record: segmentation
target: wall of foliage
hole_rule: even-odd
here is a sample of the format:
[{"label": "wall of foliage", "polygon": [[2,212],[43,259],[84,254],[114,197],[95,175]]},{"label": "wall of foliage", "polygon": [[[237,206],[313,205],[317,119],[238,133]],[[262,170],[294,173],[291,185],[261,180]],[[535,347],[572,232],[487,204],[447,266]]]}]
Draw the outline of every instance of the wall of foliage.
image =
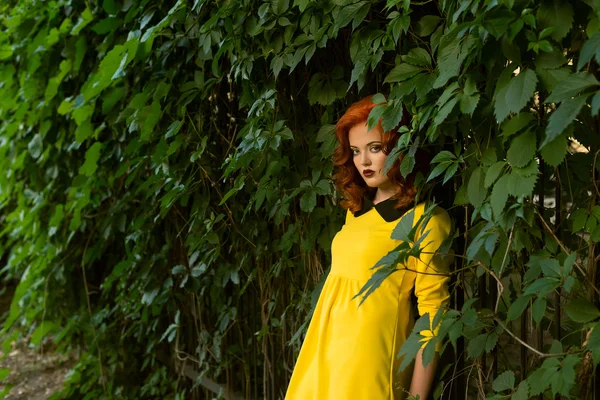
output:
[{"label": "wall of foliage", "polygon": [[[330,261],[330,242],[344,220],[331,183],[334,122],[351,102],[373,93],[390,94],[372,113],[387,128],[397,125],[403,105],[414,115],[411,126],[405,128],[391,159],[403,154],[402,171],[412,170],[416,148],[423,147],[436,154],[428,180],[453,195],[446,204],[455,219],[457,264],[452,289],[461,298],[443,318],[438,338],[451,358],[466,357],[462,370],[450,363],[440,370],[435,396],[447,398],[460,378],[469,385],[459,388],[468,397],[527,399],[532,396],[590,398],[592,377],[600,357],[598,250],[600,215],[597,155],[600,150],[599,119],[600,5],[599,1],[465,0],[301,0],[151,1],[7,0],[0,7],[0,279],[15,290],[10,310],[3,318],[4,346],[24,335],[40,347],[51,337],[61,351],[78,350],[78,359],[57,399],[143,398],[170,399],[203,398],[211,388],[227,398],[274,399],[283,397],[310,313]],[[414,355],[418,342],[410,339],[402,350],[408,359]]]}]

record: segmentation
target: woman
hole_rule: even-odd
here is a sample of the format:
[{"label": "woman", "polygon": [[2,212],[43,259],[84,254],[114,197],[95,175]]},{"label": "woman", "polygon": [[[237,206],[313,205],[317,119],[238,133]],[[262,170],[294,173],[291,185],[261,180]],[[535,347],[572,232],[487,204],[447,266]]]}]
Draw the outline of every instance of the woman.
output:
[{"label": "woman", "polygon": [[[370,111],[375,105],[369,96],[351,106],[338,122],[335,129],[338,145],[334,153],[335,183],[345,200],[340,204],[347,209],[345,224],[332,242],[332,266],[319,298],[287,391],[286,400],[363,400],[404,399],[408,393],[426,400],[430,391],[435,369],[435,361],[424,367],[421,348],[413,366],[399,372],[400,359],[396,357],[400,348],[412,330],[414,322],[410,297],[413,291],[417,298],[419,315],[429,314],[432,318],[449,298],[447,287],[449,258],[433,254],[450,232],[451,220],[443,209],[437,208],[424,229],[416,232],[428,232],[419,261],[411,257],[405,266],[398,265],[399,270],[390,275],[359,307],[360,297],[353,298],[373,274],[372,267],[383,257],[399,245],[400,241],[391,238],[391,234],[401,218],[411,210],[414,214],[413,224],[418,222],[424,211],[424,203],[414,205],[416,191],[413,185],[414,176],[403,179],[399,171],[399,159],[385,175],[383,172],[386,158],[398,141],[397,129],[385,133],[380,123],[369,131],[366,124]],[[422,331],[423,336],[432,336],[431,331]],[[409,122],[404,118],[400,125],[405,125]],[[417,168],[428,166],[417,163]]]}]

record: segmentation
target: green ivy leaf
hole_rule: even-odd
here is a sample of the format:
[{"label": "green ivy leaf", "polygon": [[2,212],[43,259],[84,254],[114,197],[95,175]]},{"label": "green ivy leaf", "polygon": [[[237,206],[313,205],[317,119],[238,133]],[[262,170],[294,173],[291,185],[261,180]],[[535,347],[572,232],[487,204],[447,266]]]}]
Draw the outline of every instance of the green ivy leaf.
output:
[{"label": "green ivy leaf", "polygon": [[8,368],[0,368],[0,381],[4,380],[9,375],[11,370]]},{"label": "green ivy leaf", "polygon": [[469,180],[468,187],[468,196],[469,202],[477,208],[482,204],[485,199],[487,195],[487,190],[484,189],[484,184],[485,178],[482,169],[479,167],[474,170]]},{"label": "green ivy leaf", "polygon": [[528,286],[527,287],[524,292],[525,295],[534,295],[543,296],[547,295],[550,291],[554,290],[558,286],[560,282],[558,279],[550,277],[545,277],[535,281]]},{"label": "green ivy leaf", "polygon": [[508,193],[516,197],[530,196],[534,189],[537,179],[537,175],[525,176],[520,175],[515,170],[508,175],[507,186]]},{"label": "green ivy leaf", "polygon": [[[56,330],[59,327],[57,323],[49,321],[45,321],[39,325],[33,333],[30,340],[33,345],[38,345],[45,336],[49,333]],[[0,376],[0,380],[2,379]]]},{"label": "green ivy leaf", "polygon": [[390,72],[385,78],[384,83],[390,83],[401,82],[406,80],[425,70],[421,67],[417,66],[407,63],[403,63],[393,68]]},{"label": "green ivy leaf", "polygon": [[439,126],[448,116],[452,111],[457,103],[459,99],[459,97],[457,96],[448,101],[445,105],[438,110],[438,112],[435,117],[433,123],[434,126]]},{"label": "green ivy leaf", "polygon": [[513,390],[515,382],[515,377],[514,372],[510,371],[505,371],[497,377],[494,381],[492,385],[493,390],[497,392],[501,392],[507,390]]},{"label": "green ivy leaf", "polygon": [[586,95],[582,95],[571,99],[565,100],[558,108],[558,109],[551,114],[549,120],[545,133],[545,138],[540,147],[541,149],[561,134],[573,121],[577,116],[585,104],[588,96]]},{"label": "green ivy leaf", "polygon": [[432,65],[431,55],[425,49],[418,47],[419,48],[414,48],[409,51],[407,55],[402,56],[402,60],[406,63],[423,67]]},{"label": "green ivy leaf", "polygon": [[555,41],[559,41],[564,38],[571,29],[574,17],[573,9],[570,3],[559,0],[551,0],[543,3],[543,6],[539,7],[537,13],[536,18],[540,28],[552,27],[556,28],[552,32],[551,36]]},{"label": "green ivy leaf", "polygon": [[430,35],[435,29],[441,19],[439,16],[433,15],[425,15],[418,21],[415,28],[415,32],[417,35],[422,37]]},{"label": "green ivy leaf", "polygon": [[43,143],[41,135],[39,133],[34,135],[33,139],[29,142],[28,147],[29,152],[31,156],[33,159],[37,159],[40,157],[42,150]]},{"label": "green ivy leaf", "polygon": [[592,99],[591,108],[591,112],[592,116],[596,116],[600,110],[600,91],[597,91],[593,97]]},{"label": "green ivy leaf", "polygon": [[592,304],[588,301],[584,299],[574,299],[565,305],[564,308],[569,318],[576,322],[582,323],[586,323],[592,321],[600,316],[600,311]]},{"label": "green ivy leaf", "polygon": [[521,316],[525,309],[529,304],[530,298],[531,300],[532,295],[521,295],[511,304],[508,310],[507,315],[507,320],[512,321],[516,319]]},{"label": "green ivy leaf", "polygon": [[526,69],[520,72],[516,77],[512,78],[508,84],[506,91],[506,103],[508,107],[508,112],[517,113],[526,106],[529,101],[533,96],[537,83],[537,77],[534,71],[530,69]]},{"label": "green ivy leaf", "polygon": [[492,190],[491,199],[491,204],[493,215],[497,218],[499,218],[504,209],[505,206],[508,199],[509,192],[508,189],[508,183],[509,179],[508,175],[504,175],[497,181]]},{"label": "green ivy leaf", "polygon": [[494,99],[494,113],[496,117],[498,123],[502,123],[506,117],[510,114],[510,106],[507,100],[507,90],[509,85],[509,81],[513,71],[515,67],[511,64],[506,67],[500,75],[497,81],[493,101]]},{"label": "green ivy leaf", "polygon": [[484,185],[487,189],[488,188],[494,183],[506,165],[506,161],[498,161],[491,165],[488,170],[485,178]]},{"label": "green ivy leaf", "polygon": [[97,165],[102,147],[102,143],[96,141],[86,152],[85,157],[85,161],[83,165],[79,169],[79,173],[86,176],[90,176],[94,174],[98,166]]},{"label": "green ivy leaf", "polygon": [[522,167],[530,163],[533,158],[535,158],[536,148],[536,137],[535,132],[528,131],[514,138],[507,153],[507,160],[510,165],[514,167]]},{"label": "green ivy leaf", "polygon": [[597,79],[592,74],[585,72],[581,72],[570,75],[566,80],[559,81],[552,91],[550,96],[547,98],[546,103],[556,103],[568,100],[585,90],[591,87],[600,85]]},{"label": "green ivy leaf", "polygon": [[547,164],[553,167],[556,167],[563,162],[568,152],[568,143],[567,139],[568,135],[566,132],[557,137],[542,148],[540,152],[543,159]]},{"label": "green ivy leaf", "polygon": [[529,387],[528,382],[524,380],[519,384],[518,388],[513,395],[512,394],[511,400],[528,400],[529,398]]},{"label": "green ivy leaf", "polygon": [[70,33],[74,36],[78,35],[82,29],[84,29],[87,25],[93,21],[93,15],[90,9],[86,8],[82,13],[74,27],[72,29]]},{"label": "green ivy leaf", "polygon": [[487,341],[487,334],[484,333],[477,336],[469,341],[467,348],[468,357],[473,358],[480,356],[483,352]]},{"label": "green ivy leaf", "polygon": [[316,204],[316,194],[314,191],[310,190],[305,192],[302,196],[300,200],[300,207],[302,211],[309,213],[315,208]]},{"label": "green ivy leaf", "polygon": [[542,319],[545,314],[547,303],[546,298],[544,297],[537,297],[532,306],[532,316],[534,321],[538,324],[540,323]]},{"label": "green ivy leaf", "polygon": [[598,63],[600,63],[600,32],[597,32],[590,37],[585,43],[582,48],[579,60],[577,66],[577,71],[581,70],[594,56]]},{"label": "green ivy leaf", "polygon": [[502,136],[508,137],[513,135],[521,130],[527,126],[533,121],[535,120],[535,116],[530,112],[523,112],[518,114],[510,120],[505,121],[502,125]]},{"label": "green ivy leaf", "polygon": [[11,58],[13,54],[13,50],[11,45],[9,44],[1,44],[0,47],[0,60],[5,60]]}]

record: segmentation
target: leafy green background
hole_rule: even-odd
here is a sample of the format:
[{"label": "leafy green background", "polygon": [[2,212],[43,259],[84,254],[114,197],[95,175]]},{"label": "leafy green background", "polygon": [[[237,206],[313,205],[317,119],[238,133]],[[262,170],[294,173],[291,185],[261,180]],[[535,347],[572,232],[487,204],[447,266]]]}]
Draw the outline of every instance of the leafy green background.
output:
[{"label": "leafy green background", "polygon": [[[469,380],[469,397],[526,399],[533,395],[590,398],[593,371],[600,358],[600,341],[596,244],[600,239],[600,191],[597,184],[600,38],[600,2],[507,0],[269,1],[55,1],[9,0],[0,5],[0,240],[0,275],[7,286],[16,287],[10,309],[3,318],[4,347],[14,338],[27,337],[38,347],[51,335],[61,351],[79,350],[80,356],[57,399],[143,398],[178,399],[200,396],[211,379],[247,398],[280,398],[284,394],[319,287],[330,262],[330,242],[344,221],[332,183],[333,124],[350,103],[371,93],[389,93],[388,102],[374,109],[372,119],[381,117],[386,129],[397,125],[403,105],[414,115],[389,161],[404,153],[402,173],[413,170],[415,149],[423,147],[436,154],[429,180],[453,195],[445,200],[458,228],[454,245],[457,256],[452,292],[466,295],[442,318],[438,337],[447,355],[465,348],[465,368],[441,368],[434,396],[448,395],[454,382]],[[519,358],[521,330],[525,330],[526,362],[520,365]],[[414,335],[402,351],[414,355],[418,341]],[[179,375],[189,370],[200,375],[195,382]]]}]

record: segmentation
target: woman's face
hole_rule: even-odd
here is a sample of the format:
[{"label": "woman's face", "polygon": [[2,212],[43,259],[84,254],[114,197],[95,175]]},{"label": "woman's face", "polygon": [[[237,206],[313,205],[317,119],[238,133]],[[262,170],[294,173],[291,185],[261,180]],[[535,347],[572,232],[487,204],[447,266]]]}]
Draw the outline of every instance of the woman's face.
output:
[{"label": "woman's face", "polygon": [[354,164],[364,180],[369,187],[376,187],[385,190],[389,190],[393,185],[388,176],[383,174],[384,166],[387,156],[383,151],[383,144],[382,140],[383,134],[383,130],[380,123],[368,132],[367,125],[362,123],[352,127],[349,131],[349,142]]}]

